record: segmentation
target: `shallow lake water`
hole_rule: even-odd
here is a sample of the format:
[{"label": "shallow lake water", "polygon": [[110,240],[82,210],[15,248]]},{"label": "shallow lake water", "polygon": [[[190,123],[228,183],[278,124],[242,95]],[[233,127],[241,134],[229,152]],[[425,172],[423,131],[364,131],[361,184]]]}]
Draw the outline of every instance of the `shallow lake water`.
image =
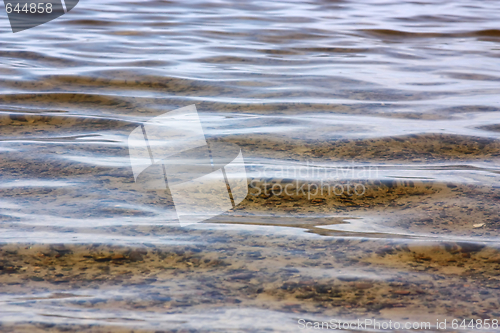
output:
[{"label": "shallow lake water", "polygon": [[[500,315],[500,1],[164,1],[82,0],[71,12],[51,22],[22,32],[12,33],[4,10],[0,17],[0,332],[300,332],[321,322],[378,321],[380,326],[349,327],[357,331],[399,330],[387,323],[431,323],[430,331],[442,331],[441,322],[467,324],[456,329],[470,332],[489,321],[489,330],[498,330]],[[195,103],[209,144],[230,143],[240,147],[245,161],[249,194],[240,204],[223,214],[196,224],[180,227],[170,191],[141,189],[134,180],[127,140],[132,130],[154,117]]]}]

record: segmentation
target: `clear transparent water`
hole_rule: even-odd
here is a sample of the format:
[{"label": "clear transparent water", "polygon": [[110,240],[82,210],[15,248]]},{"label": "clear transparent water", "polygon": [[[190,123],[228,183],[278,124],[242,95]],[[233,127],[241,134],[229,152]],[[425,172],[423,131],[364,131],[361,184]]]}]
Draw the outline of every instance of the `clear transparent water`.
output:
[{"label": "clear transparent water", "polygon": [[[85,1],[56,21],[12,35],[5,12],[0,22],[0,165],[1,289],[0,312],[4,330],[104,330],[291,331],[299,330],[298,320],[378,318],[406,321],[499,317],[498,242],[499,155],[500,5],[495,1],[414,2],[286,1],[191,1],[163,2]],[[251,190],[248,199],[235,210],[201,224],[180,229],[169,194],[135,189],[127,146],[127,135],[140,123],[171,110],[196,103],[208,138],[237,144],[243,148]],[[283,184],[283,178],[303,184],[362,184],[368,192],[356,197],[302,193],[289,197],[256,193],[260,185]],[[111,253],[123,253],[126,259],[99,260]]]}]

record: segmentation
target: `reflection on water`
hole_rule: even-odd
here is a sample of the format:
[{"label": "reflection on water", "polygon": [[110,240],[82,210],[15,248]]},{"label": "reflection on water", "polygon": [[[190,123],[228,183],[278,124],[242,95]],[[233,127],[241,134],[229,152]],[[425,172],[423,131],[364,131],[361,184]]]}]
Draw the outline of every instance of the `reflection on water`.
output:
[{"label": "reflection on water", "polygon": [[[500,262],[499,236],[500,160],[499,128],[500,58],[499,2],[490,1],[418,2],[374,1],[362,3],[347,1],[202,1],[146,2],[85,0],[59,20],[13,35],[5,13],[0,21],[2,47],[0,51],[0,226],[2,231],[0,255],[0,310],[3,331],[212,331],[297,331],[297,319],[315,320],[372,318],[403,321],[499,318]],[[209,143],[231,143],[243,148],[250,193],[237,208],[199,224],[180,228],[169,191],[147,191],[135,185],[127,147],[127,137],[136,126],[165,112],[196,103]]]}]

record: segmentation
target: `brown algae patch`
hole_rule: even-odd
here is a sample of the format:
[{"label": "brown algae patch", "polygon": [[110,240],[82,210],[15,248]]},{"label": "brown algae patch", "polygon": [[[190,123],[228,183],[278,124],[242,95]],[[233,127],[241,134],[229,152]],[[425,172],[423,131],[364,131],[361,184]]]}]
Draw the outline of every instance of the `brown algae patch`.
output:
[{"label": "brown algae patch", "polygon": [[290,159],[300,161],[312,159],[320,159],[324,161],[378,161],[382,163],[399,161],[404,162],[420,162],[498,158],[500,154],[500,142],[495,139],[460,135],[442,134],[415,134],[404,136],[397,136],[362,139],[347,139],[325,138],[330,132],[324,133],[317,131],[306,136],[298,136],[290,137],[286,135],[236,136],[223,137],[219,140],[237,144],[244,149],[248,156],[256,154],[260,157],[269,157],[275,159]]},{"label": "brown algae patch", "polygon": [[[447,242],[425,245],[415,242],[397,242],[389,240],[347,239],[322,237],[306,240],[301,238],[228,233],[230,241],[206,246],[179,246],[171,247],[150,245],[137,248],[105,245],[4,245],[1,250],[0,292],[18,299],[22,295],[36,302],[40,293],[50,290],[49,298],[75,309],[121,309],[173,313],[182,313],[188,309],[205,309],[222,307],[257,308],[296,313],[306,313],[329,316],[339,315],[390,318],[401,315],[400,309],[405,309],[406,318],[411,312],[423,316],[492,318],[499,315],[498,311],[500,295],[500,251],[484,244]],[[102,295],[89,293],[101,289]],[[65,292],[77,295],[66,297]],[[225,232],[219,231],[221,238]],[[127,293],[135,295],[131,299]]]}]

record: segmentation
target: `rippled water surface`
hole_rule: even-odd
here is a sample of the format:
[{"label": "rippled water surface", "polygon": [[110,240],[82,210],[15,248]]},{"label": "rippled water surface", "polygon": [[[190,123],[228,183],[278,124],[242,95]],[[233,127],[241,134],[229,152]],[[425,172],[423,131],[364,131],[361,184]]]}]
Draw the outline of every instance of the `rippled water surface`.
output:
[{"label": "rippled water surface", "polygon": [[[70,13],[46,24],[13,35],[5,12],[1,10],[0,34],[0,330],[6,332],[68,331],[111,332],[284,332],[299,331],[305,322],[334,320],[428,321],[436,331],[436,320],[500,320],[500,207],[500,1],[106,1],[82,0]],[[196,103],[208,142],[227,142],[242,147],[250,193],[243,202],[230,211],[199,224],[180,227],[169,191],[148,191],[135,186],[126,139],[133,129],[157,115]]]}]

